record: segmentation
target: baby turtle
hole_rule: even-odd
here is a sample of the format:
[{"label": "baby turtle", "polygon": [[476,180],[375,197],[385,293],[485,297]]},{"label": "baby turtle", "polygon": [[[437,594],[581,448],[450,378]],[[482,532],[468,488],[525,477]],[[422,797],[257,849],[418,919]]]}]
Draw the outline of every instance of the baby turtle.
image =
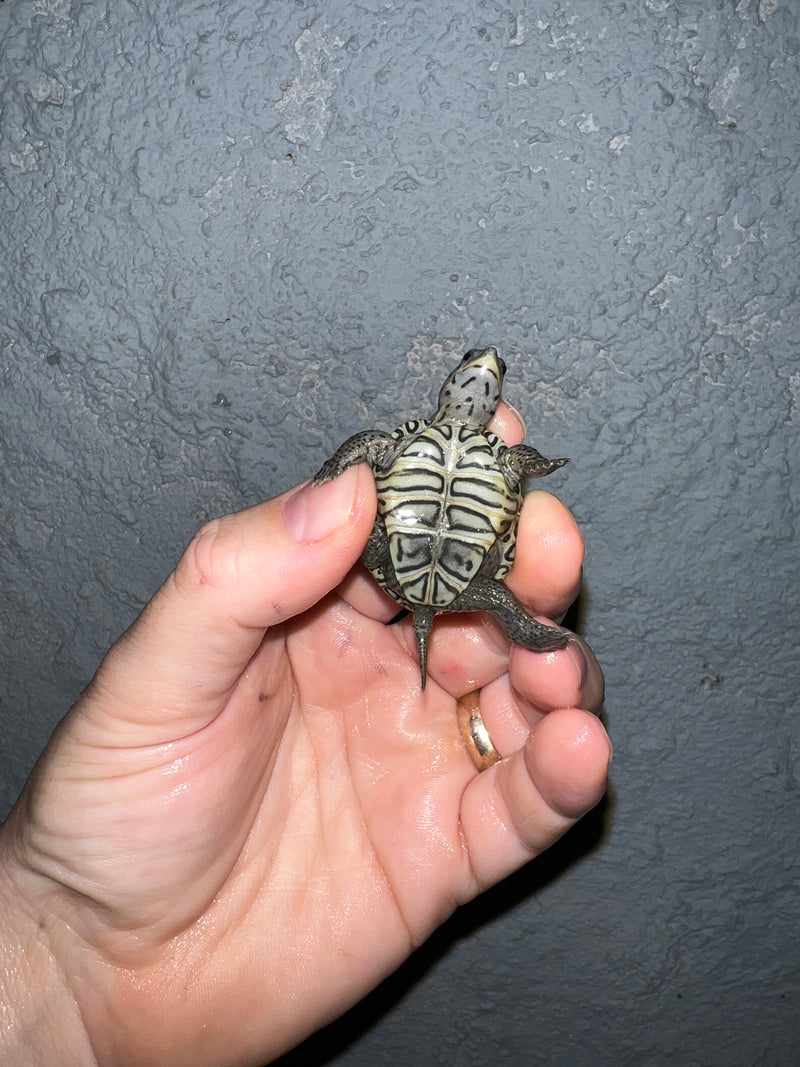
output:
[{"label": "baby turtle", "polygon": [[469,350],[442,386],[433,418],[408,421],[390,434],[379,430],[364,430],[345,441],[314,477],[314,484],[326,483],[357,462],[369,463],[375,478],[378,500],[377,519],[361,559],[381,587],[399,604],[412,613],[419,654],[423,690],[426,682],[427,647],[434,617],[439,612],[490,611],[501,624],[512,642],[532,651],[551,651],[565,648],[569,638],[563,630],[536,622],[501,580],[512,567],[525,478],[546,476],[569,461],[564,458],[549,460],[525,443],[509,447],[485,428],[497,409],[506,367],[495,347]]}]

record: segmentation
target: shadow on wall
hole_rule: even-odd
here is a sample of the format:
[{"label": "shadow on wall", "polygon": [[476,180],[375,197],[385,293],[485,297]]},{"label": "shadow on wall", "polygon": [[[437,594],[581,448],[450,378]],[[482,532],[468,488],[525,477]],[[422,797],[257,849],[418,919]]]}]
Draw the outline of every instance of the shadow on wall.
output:
[{"label": "shadow on wall", "polygon": [[394,1009],[404,997],[451,948],[458,941],[468,938],[484,925],[491,924],[541,891],[571,867],[599,848],[606,839],[615,807],[613,791],[610,787],[602,801],[553,846],[519,871],[458,910],[397,970],[348,1012],[273,1063],[273,1067],[323,1067],[341,1054]]}]

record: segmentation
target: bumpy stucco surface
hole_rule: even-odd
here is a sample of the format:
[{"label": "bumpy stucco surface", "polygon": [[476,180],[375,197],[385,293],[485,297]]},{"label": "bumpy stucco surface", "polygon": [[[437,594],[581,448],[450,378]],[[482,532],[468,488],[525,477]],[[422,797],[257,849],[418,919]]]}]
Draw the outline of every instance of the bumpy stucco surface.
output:
[{"label": "bumpy stucco surface", "polygon": [[289,1062],[360,1064],[779,1065],[800,1062],[798,599],[798,249],[800,245],[800,13],[789,0],[596,2],[294,3],[10,0],[0,6],[0,404],[1,696],[4,809],[11,803],[54,724],[87,681],[104,649],[149,598],[203,518],[252,503],[306,477],[348,432],[426,411],[453,353],[471,344],[498,343],[510,365],[506,394],[528,417],[529,439],[545,452],[573,458],[556,490],[580,520],[587,540],[586,593],[577,619],[607,671],[606,718],[616,748],[610,800],[549,855],[461,914],[378,993]]}]

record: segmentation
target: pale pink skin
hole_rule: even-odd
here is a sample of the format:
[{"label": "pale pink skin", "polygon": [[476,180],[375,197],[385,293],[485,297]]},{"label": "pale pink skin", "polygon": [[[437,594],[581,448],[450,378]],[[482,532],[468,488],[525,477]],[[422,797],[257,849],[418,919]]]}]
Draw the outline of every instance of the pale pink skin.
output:
[{"label": "pale pink skin", "polygon": [[[90,686],[60,724],[0,836],[0,1062],[35,1064],[261,1065],[348,1008],[396,967],[454,910],[552,844],[603,795],[611,745],[595,714],[602,699],[602,675],[587,645],[578,640],[561,652],[538,654],[510,647],[499,626],[483,614],[438,619],[423,694],[411,624],[384,625],[397,608],[356,563],[374,521],[375,501],[372,473],[362,463],[325,486],[306,486],[202,529],[138,621],[111,649]],[[536,491],[526,499],[509,586],[540,618],[559,619],[577,591],[584,546],[571,515],[552,495]],[[481,686],[483,719],[504,760],[479,775],[462,745],[455,712],[457,697]],[[511,445],[523,436],[513,412],[503,404],[491,426]]]}]

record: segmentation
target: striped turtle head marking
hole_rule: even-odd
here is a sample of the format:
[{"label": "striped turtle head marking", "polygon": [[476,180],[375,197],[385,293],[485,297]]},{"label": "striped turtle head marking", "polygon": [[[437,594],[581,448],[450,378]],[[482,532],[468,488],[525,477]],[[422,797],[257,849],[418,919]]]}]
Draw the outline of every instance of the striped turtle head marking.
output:
[{"label": "striped turtle head marking", "polygon": [[454,423],[475,429],[483,429],[495,413],[501,394],[501,389],[506,367],[494,346],[483,349],[471,349],[466,353],[458,366],[446,380],[439,394],[439,407],[434,421]]}]

